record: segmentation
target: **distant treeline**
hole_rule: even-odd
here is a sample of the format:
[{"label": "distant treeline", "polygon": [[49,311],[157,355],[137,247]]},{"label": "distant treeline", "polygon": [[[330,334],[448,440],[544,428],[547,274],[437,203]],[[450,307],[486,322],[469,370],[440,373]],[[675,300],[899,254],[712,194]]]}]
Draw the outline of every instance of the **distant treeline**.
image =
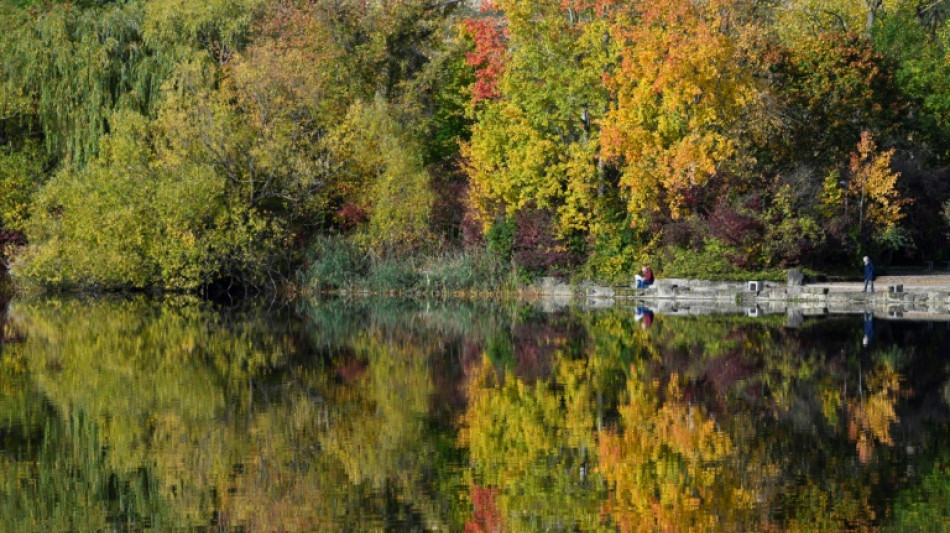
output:
[{"label": "distant treeline", "polygon": [[796,266],[827,271],[855,265],[862,254],[888,260],[946,259],[950,218],[950,0],[624,0],[499,0],[476,3],[450,0],[353,1],[171,0],[44,2],[0,0],[0,246],[20,279],[53,288],[75,287],[192,289],[218,282],[276,288],[289,282],[339,288],[373,277],[375,283],[431,284],[426,272],[443,271],[452,285],[508,283],[519,276],[558,273],[621,280],[640,264],[650,263],[662,275],[717,277]]}]

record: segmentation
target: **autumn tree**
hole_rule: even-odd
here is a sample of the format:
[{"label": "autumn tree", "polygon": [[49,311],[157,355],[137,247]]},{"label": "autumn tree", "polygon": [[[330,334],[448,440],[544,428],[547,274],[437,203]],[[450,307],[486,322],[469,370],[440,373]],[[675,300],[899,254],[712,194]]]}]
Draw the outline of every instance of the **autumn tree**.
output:
[{"label": "autumn tree", "polygon": [[667,209],[675,218],[688,208],[686,194],[691,188],[704,186],[710,178],[720,172],[735,154],[734,119],[754,96],[756,89],[752,76],[742,68],[730,2],[694,3],[687,0],[660,4],[636,3],[617,14],[609,30],[618,47],[620,64],[608,81],[616,100],[604,118],[601,150],[604,156],[614,159],[622,170],[620,184],[627,195],[629,212],[638,219],[659,209]]},{"label": "autumn tree", "polygon": [[586,3],[570,4],[555,1],[533,2],[503,0],[491,4],[495,17],[469,23],[476,49],[468,58],[477,71],[472,104],[476,119],[471,140],[463,149],[471,187],[470,197],[486,230],[530,205],[554,213],[555,232],[561,236],[588,231],[596,219],[601,196],[611,191],[597,159],[599,132],[598,120],[607,108],[607,94],[601,79],[608,65],[609,49],[605,21],[600,10]]},{"label": "autumn tree", "polygon": [[898,224],[902,217],[901,206],[906,203],[895,186],[900,175],[892,170],[891,159],[894,153],[894,149],[876,154],[877,146],[870,132],[864,131],[857,146],[857,152],[852,152],[850,165],[851,177],[848,187],[851,194],[858,202],[859,230],[863,231],[865,222],[871,227],[880,230],[887,230]]},{"label": "autumn tree", "polygon": [[[274,288],[288,279],[300,261],[302,247],[316,234],[340,229],[339,212],[352,206],[366,210],[364,249],[380,245],[406,253],[434,241],[428,229],[432,197],[422,134],[440,127],[439,120],[429,120],[425,105],[434,101],[428,56],[440,48],[446,19],[456,3],[438,4],[420,0],[377,5],[351,5],[339,12],[333,2],[280,3],[267,7],[257,0],[225,0],[192,6],[171,0],[94,9],[50,7],[52,15],[83,22],[68,35],[50,34],[55,46],[45,47],[28,39],[30,31],[4,43],[45,52],[90,56],[114,52],[104,67],[93,61],[89,75],[59,73],[54,66],[60,56],[29,61],[15,47],[10,72],[39,67],[51,69],[21,88],[4,76],[1,102],[19,116],[38,106],[37,120],[46,128],[46,148],[68,152],[65,165],[37,197],[41,214],[28,228],[32,246],[18,272],[45,285],[95,285],[113,287],[169,287],[192,289],[221,280]],[[103,12],[126,24],[110,23],[108,31],[128,30],[106,50],[88,36],[104,32],[97,25]],[[64,104],[72,99],[96,109],[88,113]],[[62,126],[82,118],[81,132]],[[51,88],[71,94],[69,98],[46,94]],[[54,107],[53,121],[45,116],[47,104]],[[101,78],[103,86],[82,83]],[[69,47],[72,38],[84,47]],[[80,198],[95,189],[95,198]]]},{"label": "autumn tree", "polygon": [[904,197],[898,186],[900,174],[893,169],[891,160],[895,150],[879,151],[873,136],[869,131],[863,131],[856,146],[857,151],[851,153],[847,180],[839,180],[839,174],[833,173],[826,179],[821,197],[825,215],[836,221],[836,225],[847,231],[847,235],[834,237],[849,250],[852,246],[870,247],[875,250],[896,250],[908,245],[908,234],[901,224],[910,200]]}]

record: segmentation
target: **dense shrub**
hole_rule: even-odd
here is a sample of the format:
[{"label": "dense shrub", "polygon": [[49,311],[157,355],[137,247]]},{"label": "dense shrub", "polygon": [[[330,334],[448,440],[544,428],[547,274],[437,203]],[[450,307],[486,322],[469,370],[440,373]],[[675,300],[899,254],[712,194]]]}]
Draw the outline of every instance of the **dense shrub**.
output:
[{"label": "dense shrub", "polygon": [[706,221],[711,237],[727,245],[727,249],[724,253],[725,258],[735,266],[741,269],[754,268],[759,259],[763,224],[757,213],[745,206],[738,208],[725,202],[720,202],[713,211],[706,216]]},{"label": "dense shrub", "polygon": [[141,116],[130,112],[113,117],[111,134],[102,140],[100,154],[83,169],[66,169],[57,174],[37,195],[34,214],[27,226],[31,243],[14,272],[40,284],[59,288],[82,285],[110,288],[162,286],[191,290],[223,276],[263,285],[282,256],[278,226],[229,196],[225,180],[207,166],[189,165],[172,169],[158,164],[149,143],[148,122]]},{"label": "dense shrub", "polygon": [[489,251],[495,254],[504,261],[510,261],[512,257],[514,242],[514,237],[517,227],[514,219],[508,218],[503,218],[492,225],[485,235],[485,240]]},{"label": "dense shrub", "polygon": [[631,227],[630,220],[621,208],[606,209],[605,216],[592,226],[587,245],[588,256],[584,269],[586,275],[595,279],[610,281],[629,281],[630,275],[636,268],[638,257],[649,244],[652,233],[641,234]]},{"label": "dense shrub", "polygon": [[727,257],[729,247],[716,240],[707,240],[699,250],[669,247],[663,249],[658,258],[660,262],[659,269],[664,277],[709,279],[720,279],[727,275],[740,271]]},{"label": "dense shrub", "polygon": [[[24,229],[25,222],[29,217],[32,196],[42,184],[44,178],[43,171],[44,155],[39,144],[29,141],[17,149],[12,146],[0,146],[0,228],[20,231]],[[2,140],[2,130],[0,130],[0,140]]]}]

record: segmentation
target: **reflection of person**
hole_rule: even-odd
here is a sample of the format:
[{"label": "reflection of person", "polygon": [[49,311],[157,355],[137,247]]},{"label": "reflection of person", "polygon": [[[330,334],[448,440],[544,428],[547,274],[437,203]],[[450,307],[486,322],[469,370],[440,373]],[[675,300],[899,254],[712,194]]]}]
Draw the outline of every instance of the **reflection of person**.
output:
[{"label": "reflection of person", "polygon": [[640,322],[643,329],[647,329],[651,327],[654,317],[654,313],[651,309],[644,307],[637,307],[636,311],[635,320],[636,322]]},{"label": "reflection of person", "polygon": [[864,316],[864,324],[863,322],[864,335],[862,339],[862,346],[868,346],[872,339],[874,334],[873,327],[873,315],[870,311],[865,311]]},{"label": "reflection of person", "polygon": [[875,269],[873,264],[867,255],[863,258],[864,264],[864,287],[863,292],[867,292],[868,286],[870,284],[872,294],[874,291],[874,285]]},{"label": "reflection of person", "polygon": [[645,266],[642,269],[642,275],[639,274],[635,275],[636,284],[636,288],[646,288],[652,285],[655,279],[652,271],[649,267]]}]

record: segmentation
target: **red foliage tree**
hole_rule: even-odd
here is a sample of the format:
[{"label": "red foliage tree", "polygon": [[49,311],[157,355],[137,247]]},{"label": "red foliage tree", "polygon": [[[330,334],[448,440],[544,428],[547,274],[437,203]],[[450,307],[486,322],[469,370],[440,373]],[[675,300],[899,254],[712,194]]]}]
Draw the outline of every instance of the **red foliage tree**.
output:
[{"label": "red foliage tree", "polygon": [[[472,89],[472,104],[487,99],[498,99],[501,95],[498,82],[504,71],[507,55],[507,31],[501,18],[495,17],[489,17],[480,19],[467,19],[464,23],[466,31],[474,41],[475,50],[466,54],[466,64],[475,68],[475,82]],[[484,11],[491,3],[487,3],[483,7]]]}]

